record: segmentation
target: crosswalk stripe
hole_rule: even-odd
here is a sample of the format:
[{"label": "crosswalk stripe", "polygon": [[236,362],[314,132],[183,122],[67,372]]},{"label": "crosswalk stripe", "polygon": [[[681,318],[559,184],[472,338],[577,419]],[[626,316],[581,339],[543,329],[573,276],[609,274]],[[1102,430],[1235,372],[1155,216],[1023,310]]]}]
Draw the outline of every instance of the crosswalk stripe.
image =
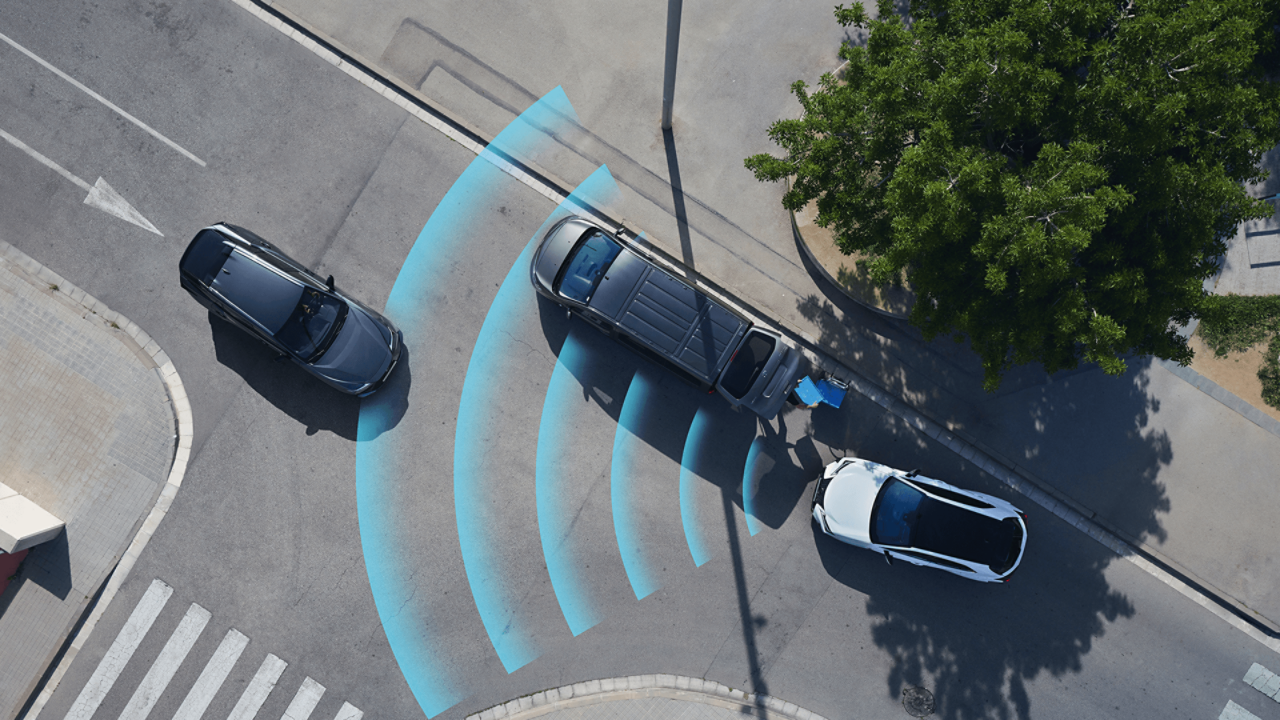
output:
[{"label": "crosswalk stripe", "polygon": [[1259,718],[1232,701],[1229,700],[1226,706],[1220,715],[1218,720],[1260,720]]},{"label": "crosswalk stripe", "polygon": [[363,712],[349,703],[344,702],[334,720],[362,720],[363,716]]},{"label": "crosswalk stripe", "polygon": [[249,641],[247,637],[233,628],[228,631],[185,698],[172,720],[200,720]]},{"label": "crosswalk stripe", "polygon": [[233,709],[228,720],[253,720],[287,666],[287,663],[273,654],[268,654]]},{"label": "crosswalk stripe", "polygon": [[200,635],[210,618],[209,611],[197,604],[192,603],[178,626],[170,636],[140,683],[120,716],[118,720],[145,720]]},{"label": "crosswalk stripe", "polygon": [[310,677],[306,677],[284,714],[281,720],[307,720],[325,692],[325,688]]},{"label": "crosswalk stripe", "polygon": [[68,720],[89,720],[96,711],[172,594],[174,589],[156,578],[139,601],[65,717]]}]

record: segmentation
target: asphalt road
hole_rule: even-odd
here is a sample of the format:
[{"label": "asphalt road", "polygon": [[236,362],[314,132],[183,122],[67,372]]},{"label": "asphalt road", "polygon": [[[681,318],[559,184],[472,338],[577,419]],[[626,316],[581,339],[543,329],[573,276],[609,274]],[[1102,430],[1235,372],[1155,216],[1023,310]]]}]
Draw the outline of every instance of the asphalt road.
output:
[{"label": "asphalt road", "polygon": [[[206,716],[228,716],[268,652],[289,663],[259,715],[281,716],[307,676],[326,687],[313,716],[334,717],[347,702],[373,717],[457,717],[527,693],[584,679],[659,672],[697,676],[781,697],[833,718],[901,717],[901,689],[921,684],[936,694],[942,718],[1216,718],[1229,700],[1264,718],[1280,717],[1280,706],[1240,682],[1253,661],[1280,670],[1280,659],[1046,512],[1029,505],[1031,541],[1024,565],[1008,585],[987,586],[883,560],[822,538],[808,521],[808,484],[825,462],[849,452],[1020,501],[974,467],[871,405],[852,398],[841,410],[792,411],[773,423],[759,424],[535,298],[518,259],[557,208],[523,184],[483,167],[478,191],[460,199],[458,231],[426,265],[405,264],[421,229],[475,157],[226,1],[107,7],[58,0],[36,4],[0,1],[0,32],[119,106],[205,163],[200,165],[6,44],[0,44],[0,128],[90,186],[101,176],[165,235],[160,237],[85,205],[82,187],[7,142],[0,145],[0,235],[143,326],[172,356],[192,399],[196,436],[192,465],[174,506],[41,717],[64,717],[155,578],[175,590],[95,717],[119,716],[193,602],[212,616],[152,713],[172,717],[230,628],[250,640]],[[377,308],[395,294],[409,352],[404,366],[374,406],[338,396],[209,317],[177,287],[176,259],[197,228],[220,219],[247,225]]]}]

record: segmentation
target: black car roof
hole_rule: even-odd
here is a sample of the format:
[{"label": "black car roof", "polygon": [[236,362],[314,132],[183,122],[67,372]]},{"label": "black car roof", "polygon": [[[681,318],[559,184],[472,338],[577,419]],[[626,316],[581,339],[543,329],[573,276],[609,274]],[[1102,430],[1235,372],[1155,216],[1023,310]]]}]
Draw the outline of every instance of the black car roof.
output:
[{"label": "black car roof", "polygon": [[1007,558],[1010,546],[1020,532],[1016,525],[930,497],[926,495],[919,513],[919,519],[912,532],[912,545],[921,549],[985,565],[1000,564]]},{"label": "black car roof", "polygon": [[284,324],[296,307],[303,291],[302,285],[272,270],[238,250],[230,253],[211,284],[214,290],[256,321],[272,335]]},{"label": "black car roof", "polygon": [[214,229],[208,228],[198,233],[186,250],[180,262],[180,270],[208,285],[212,283],[214,275],[221,269],[231,250],[223,235]]}]

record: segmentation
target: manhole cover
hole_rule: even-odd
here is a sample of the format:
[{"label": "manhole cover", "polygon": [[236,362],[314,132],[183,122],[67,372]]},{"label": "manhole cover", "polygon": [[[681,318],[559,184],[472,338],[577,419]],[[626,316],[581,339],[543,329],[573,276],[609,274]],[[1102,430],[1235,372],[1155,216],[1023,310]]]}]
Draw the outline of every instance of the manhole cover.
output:
[{"label": "manhole cover", "polygon": [[921,687],[909,687],[903,690],[903,706],[907,713],[914,717],[923,718],[933,713],[935,706],[934,698],[931,692]]}]

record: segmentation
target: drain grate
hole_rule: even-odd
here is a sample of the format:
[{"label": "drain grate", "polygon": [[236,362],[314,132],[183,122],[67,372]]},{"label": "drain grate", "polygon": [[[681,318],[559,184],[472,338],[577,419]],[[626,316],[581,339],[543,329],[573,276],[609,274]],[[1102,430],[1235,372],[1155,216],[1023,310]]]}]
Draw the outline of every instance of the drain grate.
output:
[{"label": "drain grate", "polygon": [[923,718],[932,714],[935,708],[934,694],[921,687],[907,687],[902,692],[904,708],[909,715],[918,718]]}]

